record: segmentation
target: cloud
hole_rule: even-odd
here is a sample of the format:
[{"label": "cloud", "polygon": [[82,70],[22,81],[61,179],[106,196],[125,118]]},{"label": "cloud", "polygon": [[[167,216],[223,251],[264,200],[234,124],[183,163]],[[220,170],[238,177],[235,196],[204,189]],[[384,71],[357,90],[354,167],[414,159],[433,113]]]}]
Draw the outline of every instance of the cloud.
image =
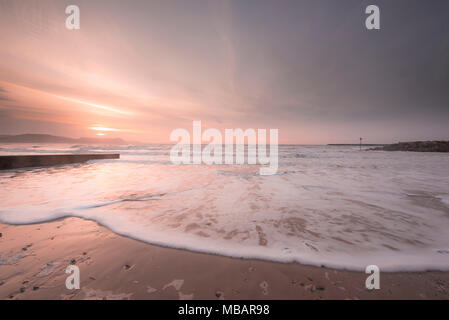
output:
[{"label": "cloud", "polygon": [[[133,132],[119,132],[137,138],[143,132],[167,140],[172,129],[179,127],[190,127],[192,120],[202,120],[205,126],[230,127],[279,127],[281,134],[280,139],[286,136],[297,142],[318,141],[325,143],[327,139],[345,139],[365,126],[374,139],[394,139],[399,135],[425,139],[431,130],[416,129],[416,123],[435,124],[435,133],[444,132],[440,123],[449,121],[449,54],[449,21],[447,17],[449,2],[436,0],[430,6],[416,0],[376,1],[381,9],[381,31],[371,32],[364,27],[365,9],[370,1],[216,1],[152,1],[110,2],[80,0],[82,15],[81,29],[73,33],[64,28],[64,4],[59,1],[34,2],[29,6],[19,2],[9,2],[0,13],[0,37],[10,44],[0,48],[0,107],[15,119],[24,118],[45,122],[49,132],[55,128],[60,130],[64,120],[76,122],[68,134],[79,134],[73,127],[88,131],[90,127],[131,128]],[[305,140],[299,127],[307,127],[310,134]],[[15,120],[11,120],[7,128],[14,129]]]},{"label": "cloud", "polygon": [[0,87],[0,101],[14,101],[7,96],[7,92],[4,88]]}]

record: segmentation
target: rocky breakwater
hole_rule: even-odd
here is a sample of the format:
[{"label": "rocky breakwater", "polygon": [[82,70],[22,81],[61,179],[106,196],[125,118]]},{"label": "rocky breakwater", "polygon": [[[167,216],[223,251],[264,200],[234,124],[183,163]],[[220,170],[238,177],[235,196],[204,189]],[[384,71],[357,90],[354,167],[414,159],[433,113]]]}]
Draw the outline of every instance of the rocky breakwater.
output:
[{"label": "rocky breakwater", "polygon": [[415,141],[413,142],[401,142],[393,144],[383,146],[370,149],[368,150],[394,151],[401,151],[424,152],[449,152],[449,141]]}]

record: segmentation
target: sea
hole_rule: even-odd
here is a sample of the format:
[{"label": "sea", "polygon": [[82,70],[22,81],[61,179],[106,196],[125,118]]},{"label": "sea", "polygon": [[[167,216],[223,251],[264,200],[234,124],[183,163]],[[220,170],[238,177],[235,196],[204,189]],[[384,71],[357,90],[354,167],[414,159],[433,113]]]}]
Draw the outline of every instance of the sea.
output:
[{"label": "sea", "polygon": [[267,176],[259,174],[260,165],[241,165],[173,164],[170,160],[171,145],[160,144],[111,146],[101,145],[26,144],[1,144],[0,155],[110,153],[120,153],[120,159],[90,161],[86,163],[0,171],[0,222],[15,225],[42,223],[65,217],[76,217],[96,221],[115,233],[155,245],[244,259],[257,259],[288,263],[293,262],[310,265],[352,270],[364,270],[369,265],[377,265],[381,271],[402,271],[449,270],[449,155],[442,153],[395,152],[361,150],[355,146],[299,145],[280,145],[278,153],[279,166],[276,174]]}]

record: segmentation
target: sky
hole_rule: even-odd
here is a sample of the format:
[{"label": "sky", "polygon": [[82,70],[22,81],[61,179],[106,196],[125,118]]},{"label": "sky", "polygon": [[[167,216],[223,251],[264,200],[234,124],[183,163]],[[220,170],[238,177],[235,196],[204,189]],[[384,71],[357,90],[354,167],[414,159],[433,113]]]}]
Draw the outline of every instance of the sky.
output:
[{"label": "sky", "polygon": [[[279,129],[279,143],[323,144],[328,143],[357,143],[362,136],[366,143],[389,143],[399,141],[449,139],[449,0],[420,1],[410,0],[302,0],[282,1],[246,0],[231,1],[167,0],[156,1],[72,0],[0,0],[0,134],[44,133],[72,137],[94,137],[102,133],[105,137],[152,143],[167,143],[173,129],[182,128],[192,131],[192,120],[201,120],[204,128]],[[365,26],[365,7],[375,3],[380,9],[380,30],[367,30]],[[65,26],[67,6],[75,4],[80,7],[80,30],[68,30]]]}]

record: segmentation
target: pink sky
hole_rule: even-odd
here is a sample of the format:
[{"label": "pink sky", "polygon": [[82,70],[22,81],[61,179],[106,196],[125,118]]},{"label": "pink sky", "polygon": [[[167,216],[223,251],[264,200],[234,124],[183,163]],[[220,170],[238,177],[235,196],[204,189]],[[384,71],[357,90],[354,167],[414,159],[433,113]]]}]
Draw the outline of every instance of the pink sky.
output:
[{"label": "pink sky", "polygon": [[[1,134],[44,133],[73,137],[91,137],[100,132],[109,137],[119,137],[126,140],[148,142],[168,142],[170,132],[179,127],[191,130],[192,120],[201,120],[204,127],[225,128],[278,128],[280,143],[320,143],[357,142],[360,135],[364,135],[366,142],[382,142],[411,137],[410,130],[423,121],[436,127],[435,131],[425,130],[416,134],[416,138],[431,138],[438,135],[444,125],[444,120],[408,117],[375,119],[358,111],[360,101],[350,100],[340,102],[341,89],[336,97],[334,83],[320,80],[319,76],[335,69],[325,57],[321,62],[310,47],[311,31],[298,25],[293,38],[286,36],[279,29],[279,37],[262,38],[268,30],[251,30],[259,21],[249,24],[250,16],[244,19],[238,15],[245,9],[238,10],[228,1],[194,1],[190,3],[170,1],[134,2],[132,6],[122,2],[76,1],[81,10],[81,29],[72,31],[65,28],[65,7],[72,3],[68,1],[19,1],[2,1],[0,8],[0,98]],[[296,81],[298,87],[287,91],[290,84],[278,88],[293,66],[282,64],[284,60],[277,56],[291,49],[286,55],[299,62]],[[325,116],[332,113],[334,101],[348,106],[348,115],[355,115],[358,119],[348,119],[340,110],[335,112],[337,120]],[[316,75],[307,70],[308,59],[322,68]],[[336,32],[343,32],[349,23],[343,22]],[[324,15],[319,9],[311,12],[316,15]],[[314,91],[318,86],[326,95]],[[379,130],[379,123],[388,130]]]}]

